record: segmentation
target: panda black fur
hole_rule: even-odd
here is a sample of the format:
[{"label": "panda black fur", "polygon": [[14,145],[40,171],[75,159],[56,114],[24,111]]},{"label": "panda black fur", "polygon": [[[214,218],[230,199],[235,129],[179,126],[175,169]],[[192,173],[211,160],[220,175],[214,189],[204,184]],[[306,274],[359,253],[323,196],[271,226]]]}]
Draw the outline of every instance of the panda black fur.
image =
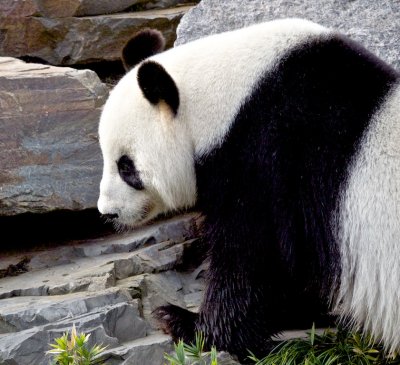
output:
[{"label": "panda black fur", "polygon": [[[100,212],[115,217],[119,224],[133,226],[144,224],[162,212],[185,209],[196,205],[205,215],[204,236],[209,245],[209,262],[208,285],[200,313],[195,314],[174,306],[161,307],[155,312],[166,330],[174,337],[191,341],[196,330],[204,331],[207,343],[244,357],[248,349],[262,355],[269,349],[271,336],[292,323],[293,318],[302,317],[307,310],[319,310],[319,298],[352,325],[371,332],[377,340],[383,340],[388,350],[400,349],[400,299],[399,295],[400,271],[400,99],[399,74],[360,46],[340,34],[306,20],[284,19],[265,23],[201,39],[152,56],[133,67],[112,91],[102,114],[99,130],[104,166],[98,205]],[[141,47],[148,36],[150,45],[163,43],[152,38],[156,33],[138,34]],[[140,60],[155,52],[143,51],[144,57],[132,53],[132,60]],[[125,65],[134,65],[125,51]]]}]

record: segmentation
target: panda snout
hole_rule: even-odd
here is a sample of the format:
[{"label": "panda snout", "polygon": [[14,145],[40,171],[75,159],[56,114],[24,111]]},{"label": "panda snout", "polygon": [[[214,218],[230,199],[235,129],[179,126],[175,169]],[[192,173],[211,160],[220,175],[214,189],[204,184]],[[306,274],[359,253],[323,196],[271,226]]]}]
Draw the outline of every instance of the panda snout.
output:
[{"label": "panda snout", "polygon": [[120,212],[118,208],[117,208],[112,204],[110,204],[110,199],[109,199],[107,194],[101,193],[98,200],[97,205],[98,210],[101,215],[102,218],[106,220],[111,220],[118,219],[120,216]]}]

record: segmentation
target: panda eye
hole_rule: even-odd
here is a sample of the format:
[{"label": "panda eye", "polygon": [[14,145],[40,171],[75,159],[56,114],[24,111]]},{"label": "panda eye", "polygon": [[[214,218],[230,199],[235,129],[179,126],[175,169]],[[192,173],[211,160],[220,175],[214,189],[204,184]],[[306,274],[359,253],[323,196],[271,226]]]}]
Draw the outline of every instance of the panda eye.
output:
[{"label": "panda eye", "polygon": [[137,171],[133,162],[128,156],[124,155],[117,161],[118,173],[119,171],[120,178],[130,186],[137,190],[143,190],[144,186],[142,180],[140,179],[139,172]]}]

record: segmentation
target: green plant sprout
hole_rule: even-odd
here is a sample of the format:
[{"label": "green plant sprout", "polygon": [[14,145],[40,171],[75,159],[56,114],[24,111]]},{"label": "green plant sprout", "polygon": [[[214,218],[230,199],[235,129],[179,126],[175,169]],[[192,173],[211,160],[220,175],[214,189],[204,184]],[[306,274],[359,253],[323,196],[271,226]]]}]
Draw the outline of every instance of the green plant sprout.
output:
[{"label": "green plant sprout", "polygon": [[213,345],[210,352],[204,352],[204,346],[205,342],[203,333],[197,332],[195,336],[195,343],[186,344],[181,340],[176,344],[174,344],[174,353],[170,354],[164,353],[164,359],[168,361],[169,365],[218,365],[217,356],[217,350]]},{"label": "green plant sprout", "polygon": [[107,348],[95,344],[93,347],[89,348],[87,344],[90,336],[91,335],[82,333],[78,334],[74,325],[69,336],[68,332],[64,333],[61,337],[55,339],[55,344],[49,344],[53,348],[45,353],[53,356],[53,365],[87,365],[104,364],[99,358],[100,354]]}]

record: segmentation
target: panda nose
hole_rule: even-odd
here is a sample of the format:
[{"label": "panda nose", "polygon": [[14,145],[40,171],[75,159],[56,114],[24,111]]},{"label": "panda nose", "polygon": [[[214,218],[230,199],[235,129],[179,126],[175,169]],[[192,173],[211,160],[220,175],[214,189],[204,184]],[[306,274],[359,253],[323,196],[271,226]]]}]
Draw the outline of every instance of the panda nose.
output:
[{"label": "panda nose", "polygon": [[102,217],[104,217],[106,219],[116,219],[120,216],[117,214],[103,214]]}]

